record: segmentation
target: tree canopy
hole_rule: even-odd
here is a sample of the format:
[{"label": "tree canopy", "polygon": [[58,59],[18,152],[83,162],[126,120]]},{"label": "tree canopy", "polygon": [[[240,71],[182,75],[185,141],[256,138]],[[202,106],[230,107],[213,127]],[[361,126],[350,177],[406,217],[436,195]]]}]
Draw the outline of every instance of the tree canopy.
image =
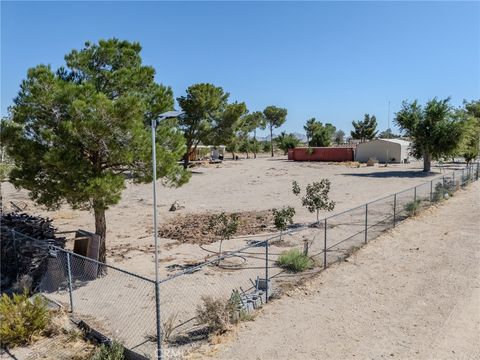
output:
[{"label": "tree canopy", "polygon": [[[335,202],[330,200],[329,195],[330,188],[331,184],[330,180],[325,178],[318,182],[314,182],[310,184],[307,184],[305,191],[305,196],[301,197],[302,205],[308,209],[310,213],[316,212],[317,224],[319,221],[319,214],[320,210],[334,211],[333,210],[335,206]],[[294,195],[299,196],[301,193],[301,189],[299,185],[296,181],[292,181],[292,191]]]},{"label": "tree canopy", "polygon": [[[248,157],[248,151],[252,151],[255,159],[260,147],[260,145],[257,140],[256,135],[256,129],[265,129],[266,125],[266,121],[265,116],[262,111],[256,111],[246,115],[244,118],[243,134],[243,141],[240,147],[247,153],[247,159]],[[253,132],[253,137],[254,138],[250,139],[249,134]]]},{"label": "tree canopy", "polygon": [[278,136],[274,140],[278,147],[279,148],[283,151],[285,155],[287,154],[289,149],[292,149],[296,147],[300,144],[300,140],[293,134],[288,134],[285,132],[283,132]]},{"label": "tree canopy", "polygon": [[344,131],[340,129],[341,130],[337,130],[334,135],[334,141],[337,145],[342,144],[345,142],[345,133]]},{"label": "tree canopy", "polygon": [[[93,210],[95,218],[95,232],[101,237],[100,260],[105,262],[105,248],[106,228],[105,211],[109,206],[119,202],[127,174],[137,182],[151,182],[151,138],[148,124],[161,113],[173,109],[173,98],[171,89],[154,82],[154,68],[142,65],[140,44],[111,39],[101,40],[98,44],[86,43],[84,49],[71,51],[66,57],[66,66],[55,72],[48,66],[40,65],[28,70],[26,79],[22,81],[19,92],[10,111],[10,118],[4,125],[3,133],[8,155],[14,160],[16,166],[9,176],[15,186],[30,190],[30,197],[38,203],[54,210],[65,201],[74,208]],[[157,145],[158,163],[157,175],[169,184],[179,186],[190,178],[176,162],[185,153],[185,144],[181,133],[176,130],[176,121],[168,120],[159,124]]]},{"label": "tree canopy", "polygon": [[208,83],[200,83],[190,86],[186,91],[186,95],[177,98],[178,103],[185,114],[179,118],[179,127],[182,131],[186,142],[186,151],[183,155],[184,161],[184,168],[188,167],[189,158],[191,154],[201,142],[208,143],[212,136],[212,130],[219,121],[228,103],[229,94],[224,92],[222,88]]},{"label": "tree canopy", "polygon": [[267,106],[263,112],[265,117],[265,121],[268,126],[270,131],[270,136],[271,154],[272,158],[274,156],[273,145],[273,129],[279,127],[285,123],[287,114],[287,109],[281,108],[274,106]]},{"label": "tree canopy", "polygon": [[386,130],[379,133],[378,137],[384,139],[390,139],[399,138],[402,137],[398,134],[393,133],[393,132],[390,128],[386,129]]},{"label": "tree canopy", "polygon": [[401,110],[396,114],[395,122],[402,130],[405,136],[409,137],[412,142],[412,155],[419,159],[423,157],[424,163],[424,172],[429,172],[431,167],[431,160],[450,155],[454,151],[457,149],[463,138],[463,124],[455,114],[449,103],[450,99],[438,100],[435,98],[427,102],[425,106],[421,106],[416,99],[414,102],[403,101]]},{"label": "tree canopy", "polygon": [[354,129],[351,133],[351,137],[354,139],[358,139],[363,142],[374,139],[377,134],[377,123],[375,115],[364,114],[364,121],[352,121],[352,125]]},{"label": "tree canopy", "polygon": [[464,123],[464,138],[460,146],[459,151],[460,155],[464,157],[467,162],[470,162],[475,159],[480,155],[480,100],[468,102],[464,101],[464,108],[459,111],[460,115],[463,119]]},{"label": "tree canopy", "polygon": [[307,137],[308,145],[312,147],[327,147],[331,145],[333,140],[335,136],[336,128],[332,124],[328,123],[324,125],[319,121],[314,118],[309,119],[304,127]]},{"label": "tree canopy", "polygon": [[248,112],[245,103],[239,103],[235,102],[226,106],[225,109],[213,126],[210,138],[208,142],[213,145],[220,145],[225,144],[228,151],[232,152],[234,157],[240,146],[244,140],[246,132],[244,119],[244,115]]}]

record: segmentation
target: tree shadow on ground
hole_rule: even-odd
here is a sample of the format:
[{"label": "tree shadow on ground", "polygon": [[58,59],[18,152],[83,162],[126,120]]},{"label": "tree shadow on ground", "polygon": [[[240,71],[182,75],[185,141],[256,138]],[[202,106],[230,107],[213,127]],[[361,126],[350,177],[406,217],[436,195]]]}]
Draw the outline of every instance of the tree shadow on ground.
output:
[{"label": "tree shadow on ground", "polygon": [[286,162],[290,161],[288,159],[283,157],[284,158],[278,158],[280,157],[275,158],[275,157],[273,158],[269,158],[266,160],[271,161],[282,162]]},{"label": "tree shadow on ground", "polygon": [[425,178],[442,174],[437,172],[407,171],[397,171],[394,170],[390,171],[379,172],[361,173],[345,173],[341,175],[348,176],[359,177],[382,178]]}]

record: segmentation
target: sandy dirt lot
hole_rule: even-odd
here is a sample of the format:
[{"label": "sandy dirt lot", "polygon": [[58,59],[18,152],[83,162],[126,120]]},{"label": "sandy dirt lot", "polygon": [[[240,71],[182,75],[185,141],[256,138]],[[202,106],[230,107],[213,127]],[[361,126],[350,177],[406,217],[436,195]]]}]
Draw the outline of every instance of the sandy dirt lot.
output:
[{"label": "sandy dirt lot", "polygon": [[[283,157],[227,161],[220,165],[211,165],[194,169],[191,181],[179,189],[165,188],[159,184],[159,221],[164,223],[173,219],[176,215],[195,214],[208,212],[259,211],[287,205],[295,206],[297,213],[294,220],[300,223],[315,221],[315,216],[301,207],[300,200],[291,193],[291,182],[296,179],[303,188],[308,183],[326,177],[332,181],[331,196],[336,202],[334,213],[339,212],[427,181],[434,175],[424,177],[420,171],[422,165],[417,162],[410,164],[392,164],[388,167],[350,167],[340,164],[332,164],[309,162],[290,162]],[[152,193],[151,184],[136,185],[129,183],[123,193],[121,202],[107,210],[107,246],[109,250],[109,261],[117,265],[146,276],[154,276],[152,247]],[[9,182],[2,184],[3,204],[9,208],[11,200],[20,205],[27,204],[27,212],[40,214],[54,219],[54,225],[60,230],[75,230],[79,228],[90,231],[94,230],[93,214],[86,211],[75,211],[66,206],[57,211],[47,211],[33,204],[28,198],[28,193],[23,190],[18,191]],[[172,240],[162,239],[162,259],[195,260],[178,255],[192,253],[192,246],[186,245],[171,247]],[[185,207],[175,212],[168,211],[175,200]],[[197,254],[206,254],[195,247]],[[438,175],[440,170],[434,169]]]},{"label": "sandy dirt lot", "polygon": [[[431,184],[426,182],[440,173],[421,176],[421,164],[393,165],[387,167],[350,167],[343,164],[299,163],[288,162],[283,159],[262,159],[227,163],[219,166],[197,168],[190,183],[179,189],[161,189],[161,204],[159,208],[162,222],[173,221],[179,215],[186,217],[221,211],[251,211],[254,219],[262,211],[285,205],[295,206],[297,210],[295,221],[299,223],[312,222],[316,217],[301,208],[299,199],[291,193],[291,181],[296,180],[302,185],[327,176],[332,182],[332,198],[337,202],[336,213],[408,188],[420,184],[416,193],[418,199],[429,199]],[[138,352],[150,354],[154,351],[151,336],[155,331],[154,287],[151,283],[110,269],[107,276],[95,279],[84,279],[83,275],[87,265],[83,259],[74,258],[72,262],[73,274],[73,300],[76,314],[94,323],[97,328],[121,341]],[[239,255],[226,260],[223,264],[234,268],[209,266],[162,283],[161,288],[161,307],[164,321],[174,316],[176,326],[174,343],[169,343],[169,347],[184,352],[203,343],[206,337],[179,347],[175,344],[178,337],[191,339],[190,331],[195,331],[195,310],[204,294],[227,299],[233,290],[249,290],[254,279],[265,276],[265,247],[251,247]],[[151,278],[154,274],[151,215],[151,184],[137,186],[128,185],[121,202],[108,211],[107,216],[109,230],[107,247],[109,263]],[[323,269],[324,223],[319,228],[299,227],[291,235],[284,235],[280,243],[271,242],[269,254],[269,276],[275,289],[290,287],[302,276],[287,274],[274,263],[280,253],[286,249],[295,247],[303,250],[304,240],[309,243],[310,254],[316,263],[313,274]],[[332,264],[345,256],[351,249],[364,244],[365,206],[328,220],[327,263]],[[218,248],[218,242],[206,243],[202,249],[197,243],[180,243],[162,238],[161,268],[160,275],[164,279],[180,271],[181,266],[201,262],[214,255]],[[52,213],[33,205],[24,191],[16,191],[9,183],[2,183],[4,205],[10,202],[28,205],[27,211],[51,217],[60,230],[83,229],[91,230],[92,215],[87,212],[74,211],[66,207]],[[42,290],[50,297],[68,306],[69,298],[66,288],[66,276],[63,270],[65,261],[60,256],[50,259],[49,274],[42,285]],[[383,231],[392,227],[393,196],[368,205],[368,240],[375,238]],[[244,247],[252,240],[264,240],[272,235],[267,232],[257,233],[253,227],[251,235],[238,236],[224,243],[223,249],[231,251]],[[410,190],[397,196],[397,222],[405,216],[404,205],[413,199],[414,192]],[[167,210],[176,199],[184,208],[173,213]],[[64,290],[57,291],[61,283]]]},{"label": "sandy dirt lot", "polygon": [[331,267],[306,285],[266,307],[254,322],[246,323],[226,342],[208,350],[199,356],[220,359],[385,359],[480,359],[480,183],[476,182],[466,190],[461,190],[451,199],[439,206],[427,210],[417,217],[406,220],[402,225],[380,236],[343,263]]}]

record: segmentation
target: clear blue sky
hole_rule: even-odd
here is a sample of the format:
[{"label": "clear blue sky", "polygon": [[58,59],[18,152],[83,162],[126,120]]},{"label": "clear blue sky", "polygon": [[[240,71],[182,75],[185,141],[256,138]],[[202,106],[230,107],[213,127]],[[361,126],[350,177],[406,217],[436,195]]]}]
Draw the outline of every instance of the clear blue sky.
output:
[{"label": "clear blue sky", "polygon": [[303,124],[310,116],[335,125],[349,132],[352,120],[363,118],[364,113],[376,114],[381,130],[387,127],[388,101],[391,101],[391,119],[403,99],[418,99],[423,102],[430,98],[451,96],[453,105],[460,105],[463,99],[480,98],[480,2],[305,2],[301,3],[285,2],[196,2],[192,3],[138,2],[1,2],[1,111],[4,116],[28,68],[41,63],[51,64],[54,69],[63,64],[63,56],[74,48],[80,49],[86,40],[96,41],[100,39],[114,37],[141,42],[144,63],[155,66],[157,81],[173,87],[175,97],[182,95],[189,85],[199,82],[212,82],[230,92],[232,100],[246,101],[249,110],[260,110],[272,104],[288,108],[288,119],[282,129],[288,131],[302,131]]}]

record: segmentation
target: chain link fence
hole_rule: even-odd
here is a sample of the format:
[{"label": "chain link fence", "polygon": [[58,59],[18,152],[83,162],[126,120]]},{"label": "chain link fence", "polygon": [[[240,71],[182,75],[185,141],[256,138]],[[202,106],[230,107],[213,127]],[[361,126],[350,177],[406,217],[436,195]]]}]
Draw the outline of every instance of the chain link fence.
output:
[{"label": "chain link fence", "polygon": [[[148,358],[155,358],[162,354],[165,359],[181,358],[193,346],[208,337],[209,328],[198,320],[197,309],[201,307],[206,297],[235,301],[242,313],[252,313],[282,291],[293,287],[301,280],[318,273],[332,264],[343,260],[364,244],[435,203],[452,196],[454,192],[479,178],[479,164],[475,163],[434,178],[420,185],[325,218],[317,222],[292,228],[281,233],[248,237],[245,247],[239,249],[232,248],[228,241],[224,243],[223,253],[219,255],[216,249],[204,247],[212,253],[208,260],[192,265],[186,265],[184,269],[159,281],[162,352],[157,352],[155,281],[110,265],[101,263],[49,244],[49,255],[45,272],[37,291],[62,304],[95,329],[120,342],[127,348]],[[314,267],[299,274],[286,271],[277,265],[278,258],[285,250],[297,249],[308,255],[313,261]],[[16,232],[15,241],[34,241],[36,240]],[[103,275],[98,276],[100,267],[106,269]]]}]

